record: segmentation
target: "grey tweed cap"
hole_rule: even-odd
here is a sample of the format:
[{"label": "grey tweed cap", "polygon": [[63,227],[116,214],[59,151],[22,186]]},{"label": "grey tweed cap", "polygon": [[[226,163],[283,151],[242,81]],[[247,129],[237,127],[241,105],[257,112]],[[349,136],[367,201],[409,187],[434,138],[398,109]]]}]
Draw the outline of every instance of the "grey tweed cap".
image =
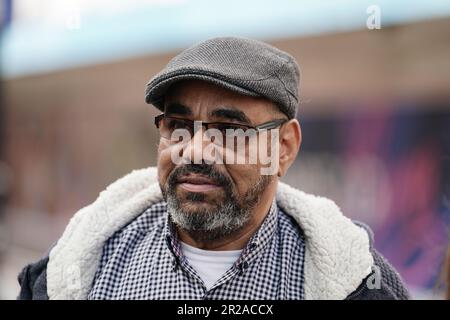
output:
[{"label": "grey tweed cap", "polygon": [[164,96],[168,88],[174,83],[181,80],[190,79],[204,80],[242,94],[252,96],[264,97],[272,101],[291,119],[296,116],[299,100],[298,95],[300,74],[298,65],[293,57],[287,53],[261,41],[243,38],[231,37],[217,37],[197,44],[185,50],[171,60],[164,69],[152,78],[146,86],[145,95],[146,102],[153,105],[164,112]]}]

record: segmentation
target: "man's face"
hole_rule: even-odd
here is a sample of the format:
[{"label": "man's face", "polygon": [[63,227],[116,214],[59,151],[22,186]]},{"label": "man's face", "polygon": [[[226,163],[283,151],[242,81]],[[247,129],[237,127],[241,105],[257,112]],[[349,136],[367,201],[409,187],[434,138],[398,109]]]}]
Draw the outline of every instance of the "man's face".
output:
[{"label": "man's face", "polygon": [[[227,163],[226,158],[223,164],[190,163],[182,164],[175,164],[172,157],[172,152],[177,145],[167,139],[161,137],[158,150],[158,177],[163,195],[168,205],[168,211],[175,224],[200,241],[215,240],[226,237],[238,231],[251,222],[253,210],[262,197],[273,197],[276,182],[274,177],[269,175],[261,175],[261,163],[245,164]],[[165,114],[178,118],[208,122],[221,122],[257,125],[275,119],[285,118],[283,114],[279,113],[272,103],[264,99],[245,96],[202,81],[196,81],[190,80],[177,83],[167,92],[165,100]],[[192,142],[194,138],[182,150],[182,157],[193,159],[196,152],[201,152],[199,146]]]}]

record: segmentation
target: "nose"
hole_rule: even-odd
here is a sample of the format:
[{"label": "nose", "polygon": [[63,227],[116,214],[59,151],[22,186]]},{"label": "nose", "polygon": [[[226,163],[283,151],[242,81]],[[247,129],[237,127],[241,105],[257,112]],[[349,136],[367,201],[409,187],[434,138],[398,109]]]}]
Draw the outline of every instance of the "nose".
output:
[{"label": "nose", "polygon": [[195,128],[193,135],[191,139],[183,149],[182,156],[184,163],[205,164],[203,163],[209,164],[218,163],[218,159],[220,159],[221,154],[221,150],[209,139],[207,134],[205,134],[205,127],[198,124]]}]

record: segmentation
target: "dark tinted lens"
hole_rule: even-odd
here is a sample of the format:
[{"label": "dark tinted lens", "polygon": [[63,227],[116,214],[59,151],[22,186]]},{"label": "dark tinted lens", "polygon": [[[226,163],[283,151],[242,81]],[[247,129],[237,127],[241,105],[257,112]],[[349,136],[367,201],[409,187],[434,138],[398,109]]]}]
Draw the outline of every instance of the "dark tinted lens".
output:
[{"label": "dark tinted lens", "polygon": [[243,131],[244,132],[249,128],[247,127],[242,125],[230,123],[214,123],[209,126],[209,128],[213,128],[219,130],[224,136],[229,135],[238,130],[241,132]]},{"label": "dark tinted lens", "polygon": [[169,118],[165,118],[165,123],[164,123],[167,128],[171,130],[182,129],[189,129],[189,127],[186,122],[185,120],[179,119]]},{"label": "dark tinted lens", "polygon": [[184,129],[189,131],[192,135],[192,128],[191,121],[187,120],[168,117],[164,117],[166,118],[163,118],[160,124],[160,134],[165,138],[166,138],[170,139],[174,130],[180,129]]}]

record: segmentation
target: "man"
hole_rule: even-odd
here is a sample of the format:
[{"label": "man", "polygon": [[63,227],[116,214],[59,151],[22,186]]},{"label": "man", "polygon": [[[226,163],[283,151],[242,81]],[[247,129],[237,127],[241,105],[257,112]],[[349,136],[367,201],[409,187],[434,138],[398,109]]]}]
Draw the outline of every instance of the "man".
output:
[{"label": "man", "polygon": [[27,299],[407,299],[408,294],[399,276],[373,247],[371,233],[366,226],[350,221],[331,200],[307,194],[279,182],[295,159],[301,144],[301,129],[296,117],[298,102],[299,72],[298,65],[290,55],[267,44],[249,39],[225,37],[212,39],[193,46],[176,57],[147,84],[145,100],[164,112],[154,120],[160,134],[157,167],[134,171],[106,188],[94,203],[77,212],[60,239],[43,260],[25,267],[19,277],[21,288],[19,298]]}]

